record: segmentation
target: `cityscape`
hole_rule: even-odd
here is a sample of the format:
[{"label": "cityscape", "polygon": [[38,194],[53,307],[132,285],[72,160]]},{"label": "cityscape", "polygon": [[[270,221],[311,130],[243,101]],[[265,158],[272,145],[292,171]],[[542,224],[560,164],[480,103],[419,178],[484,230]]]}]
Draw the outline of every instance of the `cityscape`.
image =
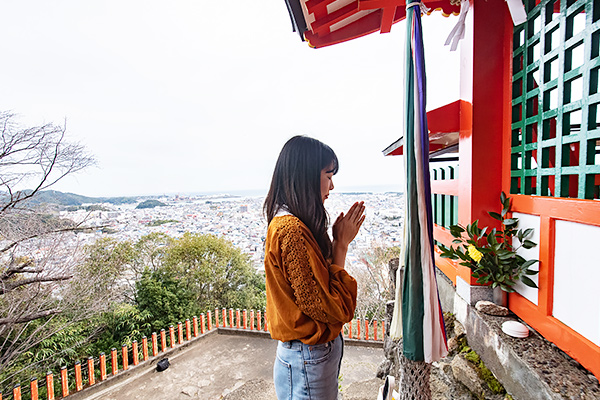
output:
[{"label": "cityscape", "polygon": [[[143,236],[157,231],[176,238],[186,233],[210,234],[227,239],[249,257],[256,270],[263,270],[264,244],[267,225],[262,209],[264,196],[199,195],[193,196],[172,195],[157,198],[164,206],[140,209],[134,204],[126,204],[116,205],[104,203],[100,210],[88,211],[81,209],[74,211],[61,211],[61,217],[78,222],[84,221],[84,225],[94,228],[86,233],[77,235],[78,244],[91,244],[101,237],[109,236],[120,241],[136,241]],[[347,259],[348,264],[358,263],[363,253],[373,246],[384,247],[399,246],[401,242],[404,200],[403,194],[395,191],[385,193],[331,193],[325,205],[332,222],[340,212],[346,212],[354,202],[364,201],[366,208],[366,218],[361,229],[349,249]]]}]

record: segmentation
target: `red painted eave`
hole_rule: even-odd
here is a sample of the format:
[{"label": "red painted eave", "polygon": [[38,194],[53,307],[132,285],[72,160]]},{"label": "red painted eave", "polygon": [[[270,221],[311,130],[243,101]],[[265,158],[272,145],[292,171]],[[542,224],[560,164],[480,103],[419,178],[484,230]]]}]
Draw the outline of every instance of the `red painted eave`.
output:
[{"label": "red painted eave", "polygon": [[[462,100],[458,100],[438,108],[427,112],[427,121],[429,133],[430,153],[440,150],[444,148],[458,143],[458,135],[460,128],[460,105]],[[386,148],[383,152],[385,156],[392,155],[402,155],[404,140],[402,136],[395,142]]]},{"label": "red painted eave", "polygon": [[[400,21],[406,17],[406,0],[286,0],[294,24],[311,47],[319,48],[336,44],[357,38],[375,32],[385,33],[390,32],[392,25]],[[444,16],[458,15],[460,10],[460,4],[452,4],[450,0],[425,0],[425,4],[429,9],[428,14],[439,9]]]}]

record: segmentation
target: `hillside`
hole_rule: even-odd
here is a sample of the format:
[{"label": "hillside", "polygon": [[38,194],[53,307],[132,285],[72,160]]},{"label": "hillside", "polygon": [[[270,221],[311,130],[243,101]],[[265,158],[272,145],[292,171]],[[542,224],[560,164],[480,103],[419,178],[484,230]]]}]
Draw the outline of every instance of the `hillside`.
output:
[{"label": "hillside", "polygon": [[142,202],[136,206],[136,209],[142,209],[158,207],[166,206],[167,205],[157,200],[151,200],[153,199],[149,200],[146,200]]},{"label": "hillside", "polygon": [[28,204],[36,205],[45,203],[48,204],[53,204],[65,206],[78,206],[83,204],[100,203],[122,204],[137,203],[139,198],[135,197],[91,197],[70,193],[66,193],[54,190],[45,190],[37,193],[34,197],[27,201]]}]

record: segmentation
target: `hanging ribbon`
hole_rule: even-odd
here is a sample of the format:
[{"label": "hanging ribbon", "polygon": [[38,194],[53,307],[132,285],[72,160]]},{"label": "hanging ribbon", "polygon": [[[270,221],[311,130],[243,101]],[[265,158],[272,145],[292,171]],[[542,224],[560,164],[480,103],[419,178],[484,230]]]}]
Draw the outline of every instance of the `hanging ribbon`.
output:
[{"label": "hanging ribbon", "polygon": [[451,43],[450,51],[456,51],[459,41],[464,38],[465,32],[465,21],[470,5],[469,0],[462,0],[461,4],[461,8],[457,24],[454,27],[450,33],[444,45],[446,46]]},{"label": "hanging ribbon", "polygon": [[527,15],[522,0],[506,0],[513,22],[514,26],[517,26],[527,21]]}]

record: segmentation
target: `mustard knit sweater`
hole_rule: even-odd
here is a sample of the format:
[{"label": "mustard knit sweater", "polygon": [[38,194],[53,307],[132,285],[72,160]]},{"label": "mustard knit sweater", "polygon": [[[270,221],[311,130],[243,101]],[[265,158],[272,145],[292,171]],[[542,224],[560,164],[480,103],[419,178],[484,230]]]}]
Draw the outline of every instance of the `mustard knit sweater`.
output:
[{"label": "mustard knit sweater", "polygon": [[290,215],[274,217],[268,228],[265,249],[265,264],[267,299],[267,318],[272,338],[281,341],[299,340],[306,344],[319,344],[333,340],[340,333],[344,323],[349,322],[353,317],[356,305],[357,283],[342,267],[330,263],[325,260],[315,239],[310,231],[297,217]]}]

